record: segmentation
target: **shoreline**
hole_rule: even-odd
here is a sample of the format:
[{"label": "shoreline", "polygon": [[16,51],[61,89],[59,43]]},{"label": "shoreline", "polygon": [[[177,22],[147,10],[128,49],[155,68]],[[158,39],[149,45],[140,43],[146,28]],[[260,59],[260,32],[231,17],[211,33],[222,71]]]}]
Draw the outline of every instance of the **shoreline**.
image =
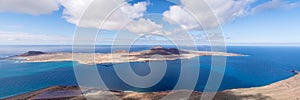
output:
[{"label": "shoreline", "polygon": [[[300,74],[297,74],[289,78],[279,81],[265,86],[245,88],[231,89],[217,92],[216,97],[215,95],[214,100],[222,100],[227,99],[232,100],[230,99],[239,100],[244,99],[257,100],[255,99],[272,100],[274,99],[279,100],[285,100],[289,99],[292,100],[296,100],[300,98],[299,94],[300,92]],[[77,92],[80,91],[78,86],[53,86],[51,87],[50,87],[34,91],[2,99],[4,100],[27,99],[85,99],[81,92]],[[132,99],[136,100],[145,99],[159,99],[163,97],[169,93],[171,93],[170,91],[145,92],[123,91],[112,90],[108,91],[111,92],[118,97],[124,99]],[[104,98],[112,98],[106,94],[109,92],[107,91],[92,89],[87,92],[84,94],[90,96],[90,98],[94,98],[100,95],[105,95],[101,97]],[[194,90],[189,98],[189,100],[191,100],[200,99],[201,97],[202,92],[195,91]],[[183,93],[192,92],[189,90],[174,90],[176,91],[171,92],[175,94],[178,93]],[[50,96],[52,98],[45,98],[43,97],[47,97],[46,93],[53,93],[47,96],[49,97]],[[66,96],[61,96],[64,94],[69,94]]]},{"label": "shoreline", "polygon": [[135,62],[139,62],[160,61],[170,60],[185,59],[189,59],[201,56],[229,56],[247,56],[247,55],[231,53],[223,52],[201,51],[186,50],[182,50],[174,48],[165,48],[158,46],[156,47],[151,48],[153,49],[134,52],[130,52],[123,50],[116,51],[112,53],[105,53],[107,54],[99,53],[81,53],[59,52],[54,52],[50,53],[38,51],[30,51],[26,53],[19,55],[15,57],[9,58],[7,59],[18,60],[22,60],[22,62],[47,62],[66,61],[75,61],[81,64],[85,64],[90,65],[108,63],[120,63]]}]

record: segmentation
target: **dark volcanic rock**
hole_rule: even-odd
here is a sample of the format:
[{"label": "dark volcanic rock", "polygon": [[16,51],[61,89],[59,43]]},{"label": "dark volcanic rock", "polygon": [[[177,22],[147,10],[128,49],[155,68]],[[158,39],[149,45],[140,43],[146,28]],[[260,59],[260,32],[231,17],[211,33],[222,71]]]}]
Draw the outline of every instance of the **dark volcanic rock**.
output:
[{"label": "dark volcanic rock", "polygon": [[170,55],[174,54],[177,55],[185,53],[189,53],[188,52],[181,50],[180,50],[176,48],[164,48],[160,46],[156,46],[152,48],[147,52],[143,53],[143,55],[153,55],[157,54],[162,55]]},{"label": "dark volcanic rock", "polygon": [[46,54],[45,52],[37,51],[29,51],[25,53],[18,56],[24,56],[22,57],[27,56],[33,56],[37,55]]},{"label": "dark volcanic rock", "polygon": [[[52,93],[49,91],[56,91],[61,90],[59,91],[66,90],[79,90],[79,87],[77,86],[52,86],[47,88],[46,88],[30,92],[14,96],[6,98],[2,98],[1,100],[33,100],[31,99],[36,100],[67,100],[75,97],[80,98],[84,98],[83,96],[79,94],[79,96],[76,92],[77,95],[72,95],[68,97],[67,96],[65,97],[61,97],[55,98],[55,97],[41,99],[33,99],[35,98],[46,93]],[[63,94],[58,94],[61,95]]]},{"label": "dark volcanic rock", "polygon": [[[186,99],[185,97],[189,92],[192,92],[190,96],[186,100],[198,100],[202,97],[202,92],[193,91],[185,90],[175,90],[171,92],[172,91],[152,92],[143,93],[135,92],[127,92],[110,90],[110,91],[93,89],[89,91],[86,91],[86,93],[98,93],[96,94],[100,96],[96,98],[91,97],[87,97],[83,96],[78,86],[54,86],[50,87],[23,94],[1,99],[2,100],[86,100],[90,99],[95,100],[109,100],[114,99],[112,96],[107,94],[107,92],[110,92],[120,99],[127,100],[158,100],[163,98],[168,95],[173,99],[170,100],[175,100]],[[223,92],[217,92],[217,93],[213,99],[214,100],[249,100],[247,99],[256,100],[274,100],[270,97],[269,97],[262,95],[244,95],[240,96],[230,92],[225,92],[221,91]]]}]

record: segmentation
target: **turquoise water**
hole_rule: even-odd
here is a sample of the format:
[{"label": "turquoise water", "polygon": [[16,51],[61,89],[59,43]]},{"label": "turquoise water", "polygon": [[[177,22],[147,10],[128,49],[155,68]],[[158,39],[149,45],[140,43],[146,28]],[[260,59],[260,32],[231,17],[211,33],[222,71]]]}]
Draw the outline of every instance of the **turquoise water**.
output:
[{"label": "turquoise water", "polygon": [[[238,53],[250,55],[251,56],[239,57],[228,57],[225,75],[219,90],[222,90],[236,88],[243,88],[266,85],[295,75],[289,71],[292,70],[300,70],[300,60],[299,62],[300,54],[300,47],[239,47],[235,46],[233,47],[228,47],[228,52]],[[73,62],[58,62],[36,63],[21,63],[14,61],[0,60],[0,98],[6,97],[31,91],[55,85],[77,85],[72,66]],[[122,81],[120,79],[116,74],[113,67],[98,65],[98,69],[104,81],[111,90],[121,90],[142,91],[146,92],[153,91],[157,91],[172,90],[178,79],[180,71],[180,60],[175,60],[173,61],[167,61],[167,71],[161,82],[150,88],[137,88],[130,86]],[[0,46],[0,57],[15,55],[31,50],[39,50],[53,52],[71,52],[71,46]],[[200,57],[201,65],[186,65],[189,67],[200,67],[200,74],[195,90],[202,91],[205,85],[210,69],[210,57]],[[147,75],[150,71],[147,63],[134,62],[130,63],[133,70],[138,74],[143,75]],[[98,46],[97,52],[107,53],[110,52],[110,46]],[[132,51],[137,51],[151,48],[153,46],[137,46],[132,48]],[[198,47],[202,50],[207,48]],[[194,58],[189,60],[195,60]]]}]

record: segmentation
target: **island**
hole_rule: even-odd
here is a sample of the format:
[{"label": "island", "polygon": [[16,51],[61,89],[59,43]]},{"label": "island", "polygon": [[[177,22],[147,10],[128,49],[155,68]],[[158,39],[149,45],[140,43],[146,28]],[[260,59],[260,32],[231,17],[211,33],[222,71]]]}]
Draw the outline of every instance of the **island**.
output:
[{"label": "island", "polygon": [[112,53],[102,54],[104,53],[82,53],[60,52],[55,52],[49,53],[51,52],[32,51],[10,58],[11,59],[15,59],[23,60],[20,62],[46,62],[65,61],[75,61],[81,64],[89,64],[89,65],[93,64],[114,63],[136,62],[140,62],[159,61],[168,60],[185,59],[189,59],[200,56],[246,56],[246,55],[231,53],[222,52],[204,51],[183,50],[175,48],[164,48],[160,46],[155,46],[149,50],[145,50],[136,52],[130,52],[123,50],[116,51]]}]

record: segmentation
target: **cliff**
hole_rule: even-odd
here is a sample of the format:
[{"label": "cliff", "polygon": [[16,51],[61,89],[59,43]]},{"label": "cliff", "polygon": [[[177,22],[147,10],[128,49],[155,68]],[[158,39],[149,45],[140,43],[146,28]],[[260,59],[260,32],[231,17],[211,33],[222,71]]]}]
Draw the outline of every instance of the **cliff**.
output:
[{"label": "cliff", "polygon": [[[300,100],[300,73],[290,78],[266,86],[249,88],[237,89],[232,89],[218,92],[214,98],[214,100]],[[24,94],[3,99],[4,100],[30,99],[39,99],[44,100],[48,99],[63,100],[82,100],[86,99],[82,94],[77,86],[55,86],[47,88],[28,93]],[[145,93],[137,92],[112,91],[109,91],[116,96],[122,99],[129,100],[157,100],[169,94],[169,93],[174,94],[183,94],[188,92],[188,90],[177,90],[173,92],[168,91],[156,92],[149,92]],[[99,97],[101,96],[102,99],[113,99],[112,96],[108,95],[108,91],[105,91],[92,89],[85,92],[89,99]],[[191,95],[188,100],[199,100],[202,93],[194,91]],[[175,99],[181,99],[180,97]]]}]

